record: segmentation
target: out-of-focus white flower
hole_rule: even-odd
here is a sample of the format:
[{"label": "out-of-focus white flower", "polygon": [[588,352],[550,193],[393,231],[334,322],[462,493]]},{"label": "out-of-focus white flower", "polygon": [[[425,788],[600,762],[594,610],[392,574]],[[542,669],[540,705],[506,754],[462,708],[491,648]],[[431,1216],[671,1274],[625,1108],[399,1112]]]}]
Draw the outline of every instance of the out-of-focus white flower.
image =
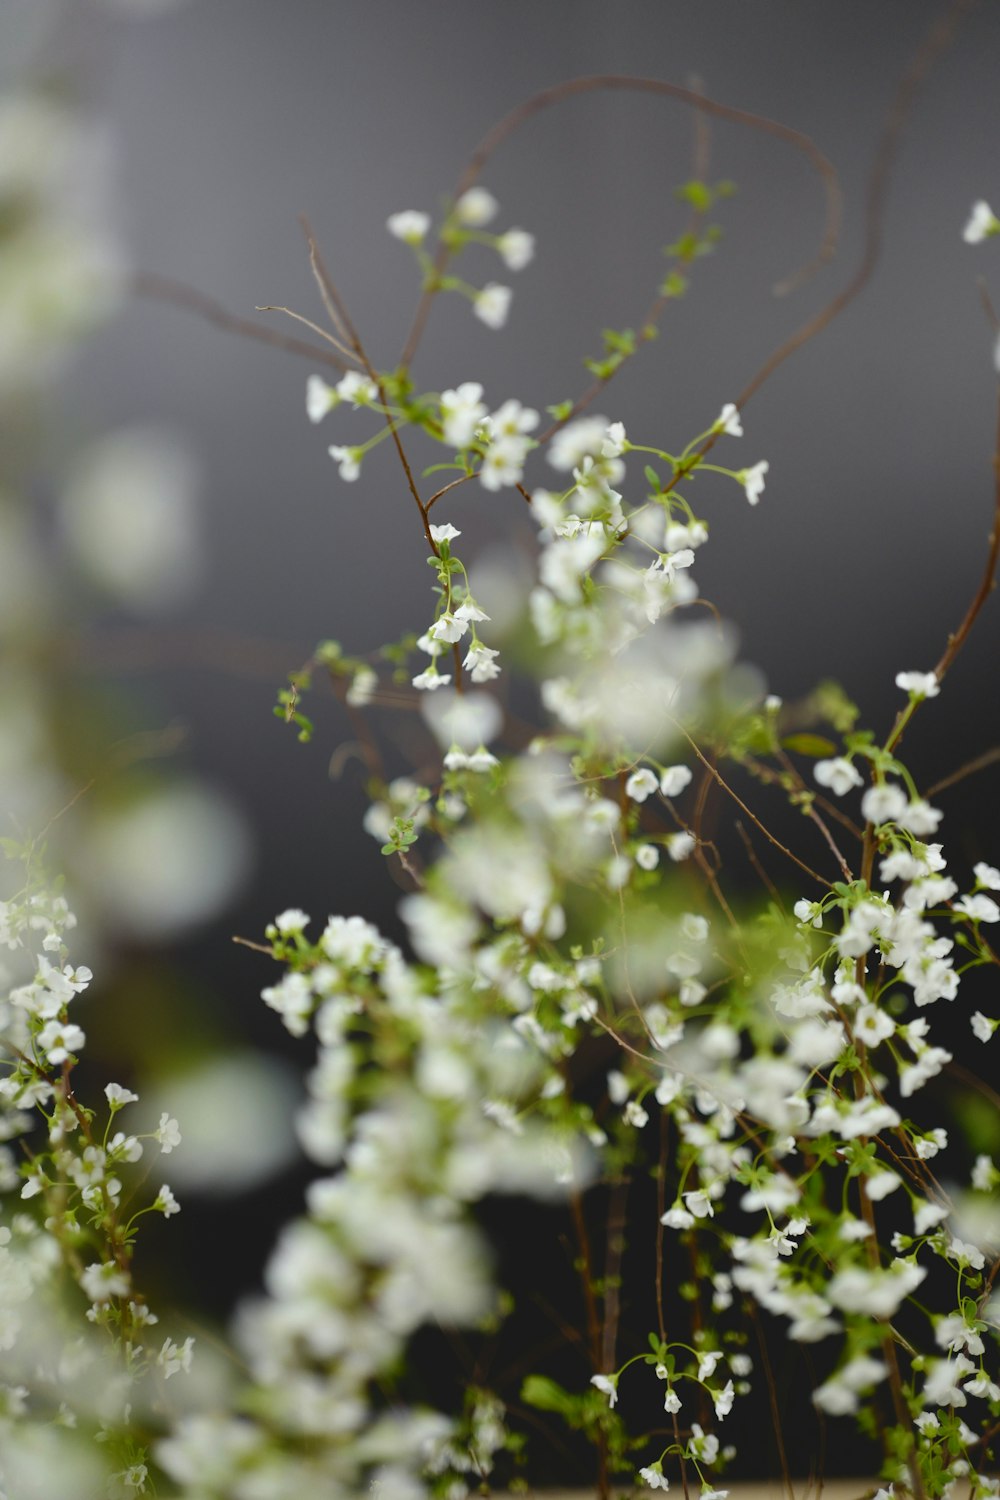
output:
[{"label": "out-of-focus white flower", "polygon": [[293,1121],[301,1087],[291,1067],[275,1056],[244,1049],[201,1058],[181,1074],[171,1074],[143,1088],[143,1103],[152,1117],[174,1110],[183,1124],[183,1149],[170,1151],[169,1176],[178,1191],[230,1196],[251,1190],[284,1169],[299,1154]]},{"label": "out-of-focus white flower", "polygon": [[202,577],[205,549],[197,498],[201,475],[190,451],[180,439],[159,428],[133,427],[110,433],[86,450],[72,472],[60,501],[60,520],[65,541],[76,562],[90,580],[119,603],[143,614],[165,610],[188,596]]},{"label": "out-of-focus white flower", "polygon": [[499,203],[488,190],[480,186],[474,186],[466,191],[455,203],[455,213],[460,222],[467,227],[482,227],[494,218],[499,209]]},{"label": "out-of-focus white flower", "polygon": [[193,780],[161,787],[135,801],[96,812],[84,829],[79,849],[80,868],[85,872],[88,896],[100,904],[102,917],[117,931],[142,940],[158,940],[214,917],[234,894],[250,870],[250,843],[246,825],[231,803],[214,790]]},{"label": "out-of-focus white flower", "polygon": [[904,671],[897,674],[895,680],[896,686],[912,696],[919,698],[930,698],[938,695],[940,691],[940,685],[935,672]]},{"label": "out-of-focus white flower", "polygon": [[489,327],[495,330],[500,329],[506,323],[512,298],[512,290],[504,285],[492,282],[485,285],[475,297],[473,306],[476,317]]},{"label": "out-of-focus white flower", "polygon": [[723,406],[721,413],[713,425],[713,431],[735,436],[743,436],[743,431],[738,408],[732,403],[728,403]]},{"label": "out-of-focus white flower", "polygon": [[450,690],[446,693],[440,692],[422,702],[423,715],[442,748],[449,748],[453,745],[467,752],[472,752],[482,745],[488,745],[498,734],[503,722],[503,712],[497,701],[489,693],[475,692],[457,693]]},{"label": "out-of-focus white flower", "polygon": [[498,238],[497,248],[508,269],[518,271],[524,268],[533,258],[535,249],[535,237],[528,232],[519,228],[511,228]]},{"label": "out-of-focus white flower", "polygon": [[973,206],[963,231],[963,241],[971,244],[978,243],[991,236],[1000,233],[1000,223],[990,206],[985,200],[978,200]]},{"label": "out-of-focus white flower", "polygon": [[411,245],[419,245],[425,237],[430,226],[430,217],[426,212],[415,210],[403,210],[389,216],[386,226],[389,232],[398,239]]}]

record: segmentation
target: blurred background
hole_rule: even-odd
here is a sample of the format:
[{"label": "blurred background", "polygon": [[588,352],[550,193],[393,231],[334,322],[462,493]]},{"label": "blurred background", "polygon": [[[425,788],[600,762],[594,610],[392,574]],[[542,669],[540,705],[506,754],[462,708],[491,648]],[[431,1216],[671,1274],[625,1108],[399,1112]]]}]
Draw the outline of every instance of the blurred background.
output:
[{"label": "blurred background", "polygon": [[[649,344],[595,406],[638,441],[678,448],[706,427],[788,335],[850,281],[863,251],[867,183],[897,81],[944,8],[935,0],[605,3],[601,0],[339,0],[5,0],[0,15],[0,807],[6,829],[45,837],[82,919],[75,957],[98,974],[85,1017],[93,1076],[138,1086],[151,1113],[168,1106],[185,1122],[189,1147],[172,1158],[185,1212],[148,1243],[149,1275],[218,1315],[256,1278],[277,1222],[299,1205],[303,1180],[292,1125],[302,1058],[257,997],[272,976],[265,958],[240,945],[283,908],[363,914],[396,932],[394,878],[362,823],[364,771],[348,717],[330,694],[314,697],[315,738],[305,746],[271,712],[279,688],[325,636],[362,655],[431,618],[425,543],[387,444],[373,453],[355,485],[341,482],[326,447],[367,437],[371,418],[341,408],[317,430],[305,417],[306,359],[231,332],[179,303],[193,291],[236,316],[311,338],[257,305],[281,304],[323,321],[296,216],[306,212],[375,364],[393,366],[419,290],[413,257],[383,227],[398,209],[439,211],[471,149],[493,123],[533,92],[576,75],[605,72],[661,77],[804,131],[837,166],[845,202],[837,257],[787,297],[772,290],[819,247],[825,206],[820,180],[789,144],[715,119],[708,176],[738,187],[714,214],[724,234]],[[1000,204],[1000,9],[972,4],[913,102],[888,187],[881,256],[864,291],[825,332],[783,365],[747,406],[737,463],[770,460],[767,490],[753,511],[729,482],[700,479],[697,505],[713,526],[697,575],[777,694],[789,700],[836,676],[880,734],[896,709],[895,672],[931,669],[981,577],[991,519],[996,415],[994,339],[975,281],[984,275],[1000,300],[999,242],[969,247],[961,235],[974,199]],[[459,297],[438,299],[413,374],[423,390],[481,380],[492,408],[510,395],[539,408],[580,393],[603,330],[638,324],[688,215],[674,188],[690,179],[696,130],[689,110],[665,98],[599,93],[541,114],[503,146],[483,177],[509,224],[538,235],[537,258],[514,278],[486,250],[469,252],[462,274],[515,286],[508,326],[490,331]],[[1000,615],[991,603],[939,699],[924,710],[906,748],[925,787],[1000,743]],[[469,485],[437,519],[459,525],[494,613],[524,608],[522,502]],[[996,767],[941,796],[953,865],[1000,859]],[[398,773],[423,754],[420,726],[402,709],[375,715]],[[158,276],[189,289],[170,300],[148,294]],[[204,1249],[243,1244],[245,1265]]]}]

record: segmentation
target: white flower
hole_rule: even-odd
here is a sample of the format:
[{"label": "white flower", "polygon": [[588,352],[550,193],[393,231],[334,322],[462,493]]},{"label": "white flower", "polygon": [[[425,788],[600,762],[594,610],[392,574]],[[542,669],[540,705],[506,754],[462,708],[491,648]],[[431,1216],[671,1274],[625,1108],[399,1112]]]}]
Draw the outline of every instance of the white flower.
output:
[{"label": "white flower", "polygon": [[445,610],[431,626],[427,633],[433,642],[453,644],[460,640],[468,629],[468,621],[460,618],[455,613]]},{"label": "white flower", "polygon": [[977,1191],[986,1192],[990,1191],[1000,1176],[990,1156],[986,1154],[979,1154],[976,1159],[971,1176],[972,1187]]},{"label": "white flower", "polygon": [[900,1187],[902,1181],[893,1171],[883,1170],[874,1173],[866,1179],[866,1188],[869,1199],[873,1201],[880,1201]]},{"label": "white flower", "polygon": [[867,821],[876,825],[899,820],[907,809],[907,800],[904,792],[897,784],[884,782],[874,785],[865,792],[861,804],[861,811]]},{"label": "white flower", "polygon": [[511,289],[503,285],[490,282],[479,291],[474,300],[473,309],[476,317],[490,328],[497,330],[503,327],[507,320],[512,294]]},{"label": "white flower", "polygon": [[721,413],[713,425],[713,431],[735,436],[742,436],[743,432],[738,408],[732,403],[728,403],[723,406]]},{"label": "white flower", "polygon": [[672,798],[681,794],[692,780],[692,772],[686,766],[677,765],[666,768],[660,777],[660,790],[663,796]]},{"label": "white flower", "polygon": [[977,884],[991,890],[1000,890],[1000,870],[983,862],[979,862],[974,867],[974,872]]},{"label": "white flower", "polygon": [[275,918],[274,926],[280,934],[301,933],[310,922],[310,918],[302,909],[292,908],[284,911]]},{"label": "white flower", "polygon": [[946,1206],[925,1201],[918,1201],[914,1207],[914,1230],[917,1235],[925,1235],[949,1216],[949,1210]]},{"label": "white flower", "polygon": [[[462,533],[450,523],[439,525],[430,525],[430,531],[433,541],[438,544],[451,541],[459,537]],[[462,446],[460,443],[455,446]]]},{"label": "white flower", "polygon": [[695,1221],[693,1215],[680,1205],[675,1205],[661,1216],[660,1222],[667,1227],[680,1230],[692,1227]]},{"label": "white flower", "polygon": [[834,759],[818,761],[814,768],[814,773],[817,783],[832,790],[837,796],[842,796],[852,789],[863,784],[863,778],[854,765],[847,758],[839,757]]},{"label": "white flower", "polygon": [[643,869],[648,871],[656,868],[659,863],[659,850],[655,844],[642,844],[635,851],[635,862]]},{"label": "white flower", "polygon": [[973,206],[968,220],[963,230],[963,240],[970,244],[978,243],[990,236],[1000,233],[1000,222],[985,200],[978,200]]},{"label": "white flower", "polygon": [[393,214],[388,218],[386,226],[390,233],[399,240],[412,245],[419,245],[426,235],[430,225],[430,216],[425,212],[414,210],[404,210]]},{"label": "white flower", "polygon": [[987,896],[979,894],[962,896],[954,904],[954,910],[962,913],[975,922],[986,922],[991,923],[1000,921],[1000,908],[994,900]]},{"label": "white flower", "polygon": [[488,419],[489,432],[494,440],[502,438],[522,438],[537,427],[540,417],[536,410],[524,406],[515,399],[511,398],[504,402]]},{"label": "white flower", "polygon": [[306,407],[308,419],[313,423],[319,423],[336,404],[336,393],[320,375],[312,374],[308,377],[306,391]]},{"label": "white flower", "polygon": [[668,1413],[675,1414],[681,1410],[681,1402],[679,1397],[676,1392],[672,1387],[668,1387],[665,1393],[664,1400],[664,1410]]},{"label": "white flower", "polygon": [[474,644],[470,648],[464,660],[464,666],[471,671],[471,678],[474,683],[480,684],[494,679],[500,675],[501,668],[495,664],[499,654],[497,650],[486,647],[481,644]]},{"label": "white flower", "polygon": [[79,1283],[86,1296],[95,1304],[108,1302],[114,1297],[126,1296],[130,1290],[130,1283],[127,1273],[122,1271],[114,1261],[101,1264],[93,1263],[87,1266],[79,1275]]},{"label": "white flower", "polygon": [[934,672],[924,673],[913,671],[905,671],[897,674],[895,680],[896,686],[917,699],[930,698],[938,695],[940,691],[939,680]]},{"label": "white flower", "polygon": [[169,1154],[175,1148],[181,1144],[182,1137],[177,1120],[171,1117],[167,1112],[163,1112],[160,1117],[158,1128],[154,1135],[160,1146],[162,1154]]},{"label": "white flower", "polygon": [[351,482],[357,479],[360,473],[361,456],[358,448],[346,446],[331,445],[328,450],[331,457],[338,463],[340,478],[346,482]]},{"label": "white flower", "polygon": [[477,429],[487,414],[487,408],[482,402],[483,386],[475,382],[464,382],[456,388],[442,391],[440,402],[444,442],[455,449],[466,448],[473,440]]},{"label": "white flower", "polygon": [[194,1340],[192,1336],[184,1340],[183,1345],[179,1345],[170,1339],[166,1339],[157,1357],[157,1363],[163,1371],[165,1379],[177,1373],[190,1371],[192,1359]]},{"label": "white flower", "polygon": [[494,218],[499,208],[498,202],[489,191],[480,186],[474,186],[466,191],[455,203],[455,213],[460,222],[469,227],[482,227]]},{"label": "white flower", "polygon": [[934,808],[924,799],[917,799],[907,803],[906,807],[897,820],[900,825],[921,838],[936,831],[942,816],[940,810]]},{"label": "white flower", "polygon": [[734,1389],[733,1382],[730,1378],[723,1390],[712,1393],[712,1397],[717,1417],[721,1420],[731,1411],[734,1401]]},{"label": "white flower", "polygon": [[609,1407],[613,1409],[617,1402],[618,1396],[617,1384],[619,1376],[598,1374],[591,1377],[591,1384],[608,1397]]},{"label": "white flower", "polygon": [[104,1090],[107,1101],[113,1112],[130,1103],[138,1102],[140,1096],[116,1083],[108,1083]]},{"label": "white flower", "polygon": [[970,1018],[970,1024],[976,1038],[984,1043],[989,1041],[997,1027],[998,1023],[989,1019],[981,1012],[977,1011]]},{"label": "white flower", "polygon": [[39,1033],[37,1038],[39,1045],[47,1055],[50,1064],[56,1066],[68,1060],[71,1054],[79,1053],[85,1042],[85,1034],[79,1026],[71,1023],[62,1023],[55,1019],[48,1022]]},{"label": "white flower", "polygon": [[548,451],[548,461],[556,469],[565,472],[570,472],[579,467],[585,457],[599,454],[608,434],[608,422],[604,416],[590,416],[575,419],[564,426],[554,435]]},{"label": "white flower", "polygon": [[641,1468],[639,1472],[640,1476],[649,1487],[655,1489],[660,1489],[665,1491],[669,1489],[669,1481],[663,1474],[661,1462],[657,1461],[653,1465]]},{"label": "white flower", "polygon": [[849,1267],[836,1273],[827,1287],[828,1299],[842,1311],[867,1314],[879,1318],[891,1318],[906,1297],[923,1281],[927,1273],[926,1269],[909,1262],[895,1261],[888,1270],[868,1270],[859,1266]]},{"label": "white flower", "polygon": [[451,674],[443,674],[438,672],[432,661],[431,667],[411,678],[412,686],[419,690],[434,691],[451,683]]},{"label": "white flower", "polygon": [[163,1213],[164,1217],[168,1218],[180,1212],[180,1205],[168,1184],[162,1184],[153,1206],[154,1209]]},{"label": "white flower", "polygon": [[479,473],[480,484],[492,493],[517,484],[522,480],[529,444],[525,438],[500,438],[490,443],[483,458]]},{"label": "white flower", "polygon": [[643,803],[647,798],[658,790],[659,783],[654,773],[645,766],[633,772],[626,781],[625,790],[627,796],[632,800],[638,803]]},{"label": "white flower", "polygon": [[352,370],[345,373],[334,389],[342,401],[350,401],[355,410],[362,406],[370,404],[378,395],[377,387],[370,377],[357,371]]},{"label": "white flower", "polygon": [[519,228],[511,228],[498,238],[497,248],[508,269],[518,271],[524,268],[533,258],[535,249],[535,236]]},{"label": "white flower", "polygon": [[668,836],[666,843],[667,851],[671,859],[675,862],[681,862],[688,858],[696,846],[696,840],[692,834],[685,832],[678,832]]},{"label": "white flower", "polygon": [[704,1382],[711,1378],[722,1356],[721,1350],[703,1352],[699,1357],[697,1379]]},{"label": "white flower", "polygon": [[737,477],[744,487],[747,499],[750,504],[755,506],[758,502],[765,485],[764,475],[769,471],[769,461],[760,461],[754,465],[740,472]]},{"label": "white flower", "polygon": [[707,1193],[700,1188],[682,1193],[682,1197],[689,1213],[696,1218],[714,1217],[714,1209]]}]

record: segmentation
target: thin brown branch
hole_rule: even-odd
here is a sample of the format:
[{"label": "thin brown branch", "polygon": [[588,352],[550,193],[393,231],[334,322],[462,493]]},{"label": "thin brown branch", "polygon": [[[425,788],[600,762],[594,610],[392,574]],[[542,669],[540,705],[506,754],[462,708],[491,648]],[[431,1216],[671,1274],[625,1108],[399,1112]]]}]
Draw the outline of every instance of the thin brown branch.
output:
[{"label": "thin brown branch", "polygon": [[156,273],[141,271],[133,274],[131,286],[135,296],[149,300],[164,302],[187,310],[221,329],[330,366],[343,373],[349,368],[342,358],[328,350],[296,337],[282,334],[258,322],[234,315],[219,302],[196,289],[176,279]]},{"label": "thin brown branch", "polygon": [[708,760],[692,737],[682,725],[677,723],[677,727],[687,741],[698,758],[728,795],[772,844],[797,866],[823,887],[829,889],[830,882],[800,859],[769,830],[727,783],[712,763]]},{"label": "thin brown branch", "polygon": [[[332,320],[344,336],[378,390],[382,406],[387,407],[388,403],[382,379],[370,361],[358,333],[323,261],[315,236],[307,219],[301,215],[300,221],[307,243],[311,266],[325,305]],[[421,499],[412,470],[401,441],[395,422],[387,414],[386,422],[404,472],[409,490],[419,510],[427,543],[436,556],[439,550],[431,534],[427,507]],[[456,679],[456,688],[460,688],[460,680]]]},{"label": "thin brown branch", "polygon": [[339,340],[313,321],[291,309],[285,306],[277,305],[261,305],[254,309],[259,312],[276,312],[281,313],[309,328],[353,362],[357,362],[357,356],[345,347]]},{"label": "thin brown branch", "polygon": [[[669,97],[702,112],[772,136],[800,151],[823,179],[827,201],[826,222],[820,248],[810,263],[792,276],[799,281],[812,273],[833,256],[838,236],[841,210],[841,191],[835,168],[813,142],[802,133],[769,118],[722,104],[705,96],[700,90],[646,77],[605,74],[572,79],[547,88],[522,103],[493,127],[474,150],[453,191],[456,200],[475,183],[489,159],[505,140],[537,114],[574,96],[599,91],[619,91],[649,93]],[[450,246],[440,243],[428,283],[422,295],[399,362],[405,368],[411,364],[417,350],[437,288],[450,258]]]},{"label": "thin brown branch", "polygon": [[950,788],[970,776],[988,768],[1000,761],[1000,746],[995,746],[961,766],[956,770],[927,788],[924,795],[929,799]]}]

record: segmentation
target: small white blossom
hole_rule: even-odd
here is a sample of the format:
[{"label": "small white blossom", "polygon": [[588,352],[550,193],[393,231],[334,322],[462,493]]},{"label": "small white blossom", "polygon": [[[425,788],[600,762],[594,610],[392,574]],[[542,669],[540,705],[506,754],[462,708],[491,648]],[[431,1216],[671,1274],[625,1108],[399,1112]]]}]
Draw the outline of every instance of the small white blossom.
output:
[{"label": "small white blossom", "polygon": [[1000,223],[990,206],[985,200],[978,200],[974,204],[967,222],[963,230],[963,240],[970,244],[978,243],[993,235],[1000,233]]},{"label": "small white blossom", "polygon": [[717,1418],[722,1419],[731,1411],[735,1395],[733,1382],[730,1378],[722,1390],[712,1393],[712,1397]]},{"label": "small white blossom", "polygon": [[190,1371],[192,1362],[194,1338],[189,1337],[180,1345],[170,1339],[166,1339],[157,1357],[156,1363],[162,1370],[166,1379],[177,1373]]},{"label": "small white blossom", "polygon": [[868,822],[878,825],[899,820],[906,813],[907,801],[904,791],[897,784],[884,782],[874,785],[865,792],[861,804],[862,813]]},{"label": "small white blossom", "polygon": [[354,447],[335,445],[330,445],[328,451],[330,455],[338,465],[341,479],[347,482],[353,482],[359,477],[360,471],[361,457],[359,449]]},{"label": "small white blossom", "polygon": [[378,392],[374,381],[367,375],[352,370],[345,373],[334,389],[341,401],[349,401],[355,410],[368,405],[377,398]]},{"label": "small white blossom", "polygon": [[739,473],[737,477],[744,487],[748,502],[753,506],[757,505],[760,497],[765,487],[765,476],[769,469],[769,464],[767,460],[761,461]]},{"label": "small white blossom", "polygon": [[104,1092],[108,1103],[113,1111],[121,1108],[130,1103],[138,1102],[140,1096],[116,1083],[108,1083],[105,1087]]},{"label": "small white blossom", "polygon": [[656,868],[659,863],[659,850],[655,844],[642,844],[635,850],[635,862],[643,869],[648,871]]},{"label": "small white blossom", "polygon": [[507,268],[515,272],[524,268],[533,259],[535,248],[535,237],[525,230],[518,228],[511,228],[498,238],[497,248]]},{"label": "small white blossom", "polygon": [[399,240],[412,245],[419,245],[426,235],[430,226],[430,217],[427,213],[416,210],[403,210],[390,215],[386,223],[387,230]]},{"label": "small white blossom", "polygon": [[671,859],[675,862],[681,862],[688,858],[696,846],[696,840],[692,834],[685,832],[678,832],[668,836],[666,843],[667,851]]},{"label": "small white blossom", "polygon": [[631,773],[626,782],[625,789],[626,795],[635,802],[641,803],[658,790],[659,783],[657,778],[649,768],[642,767]]},{"label": "small white blossom", "polygon": [[975,922],[984,922],[991,923],[1000,921],[1000,908],[994,900],[987,896],[980,894],[963,896],[954,902],[954,910],[962,913]]},{"label": "small white blossom", "polygon": [[742,436],[743,432],[738,408],[732,403],[726,403],[713,426],[713,431],[735,436]]},{"label": "small white blossom", "polygon": [[450,523],[446,523],[441,525],[431,525],[430,530],[431,536],[435,543],[440,544],[445,542],[449,542],[459,537],[463,533]]},{"label": "small white blossom", "polygon": [[987,1018],[982,1012],[976,1011],[970,1018],[970,1024],[974,1034],[980,1042],[985,1043],[989,1041],[1000,1023]]},{"label": "small white blossom", "polygon": [[494,218],[499,209],[499,204],[492,194],[482,186],[472,186],[455,203],[455,213],[460,222],[468,227],[482,227]]},{"label": "small white blossom", "polygon": [[440,402],[444,442],[455,449],[463,449],[473,441],[477,430],[487,414],[487,408],[482,401],[483,386],[475,382],[464,382],[456,388],[442,391]]},{"label": "small white blossom", "polygon": [[590,1383],[603,1394],[607,1396],[610,1409],[615,1407],[618,1397],[617,1381],[619,1376],[598,1374],[591,1377]]},{"label": "small white blossom", "polygon": [[905,671],[897,674],[895,680],[896,686],[917,699],[936,697],[940,691],[940,685],[935,672],[923,673],[916,671]]},{"label": "small white blossom", "polygon": [[863,778],[855,766],[843,756],[838,758],[818,761],[814,768],[814,776],[819,785],[829,788],[838,796],[844,796],[850,789],[863,785]]},{"label": "small white blossom", "polygon": [[93,1263],[87,1266],[79,1275],[79,1282],[85,1294],[94,1304],[108,1303],[113,1297],[126,1296],[130,1290],[130,1282],[127,1274],[114,1261],[101,1264]]},{"label": "small white blossom", "polygon": [[168,1154],[174,1149],[181,1144],[182,1137],[177,1120],[171,1117],[167,1112],[163,1112],[160,1117],[158,1129],[154,1134],[163,1154]]},{"label": "small white blossom", "polygon": [[658,1461],[652,1465],[639,1469],[640,1476],[651,1489],[669,1490],[669,1482],[663,1473],[661,1463]]},{"label": "small white blossom", "polygon": [[306,407],[308,419],[313,423],[319,423],[336,404],[336,393],[320,375],[312,374],[307,378],[306,397]]},{"label": "small white blossom", "polygon": [[278,932],[283,935],[301,933],[309,923],[310,918],[303,910],[296,908],[290,908],[279,914],[275,919],[274,925]]},{"label": "small white blossom", "polygon": [[497,330],[503,327],[507,320],[512,295],[511,288],[492,282],[482,288],[475,297],[473,305],[475,316],[482,322],[492,329]]},{"label": "small white blossom", "polygon": [[991,890],[1000,890],[1000,869],[979,861],[974,867],[974,874],[978,885]]},{"label": "small white blossom", "polygon": [[692,773],[688,767],[681,765],[677,765],[666,768],[663,772],[660,779],[660,790],[663,796],[671,798],[679,796],[686,788],[692,780]]}]

